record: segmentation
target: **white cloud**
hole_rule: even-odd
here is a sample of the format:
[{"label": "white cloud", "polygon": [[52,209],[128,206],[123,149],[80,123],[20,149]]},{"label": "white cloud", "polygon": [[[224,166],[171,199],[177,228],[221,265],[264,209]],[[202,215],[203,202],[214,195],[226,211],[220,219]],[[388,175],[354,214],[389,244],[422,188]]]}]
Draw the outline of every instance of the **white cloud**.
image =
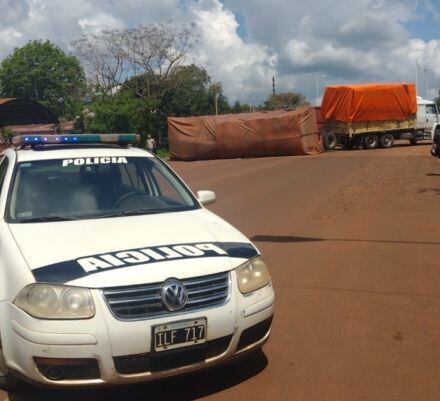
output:
[{"label": "white cloud", "polygon": [[253,43],[246,43],[237,33],[238,24],[234,14],[228,10],[217,0],[203,0],[191,8],[191,14],[200,34],[200,45],[196,61],[206,67],[214,79],[222,82],[225,92],[231,100],[240,99],[244,101],[261,102],[265,96],[261,96],[261,89],[265,87],[269,90],[271,83],[272,76],[275,75],[277,59],[275,55],[270,52],[267,47]]},{"label": "white cloud", "polygon": [[97,33],[103,30],[110,29],[118,28],[122,28],[124,25],[123,21],[111,15],[101,12],[93,16],[89,17],[80,18],[78,23],[82,30],[86,33]]},{"label": "white cloud", "polygon": [[[426,75],[432,87],[440,83],[440,34],[425,41],[411,34],[406,24],[419,23],[428,17],[427,23],[438,23],[439,15],[438,0],[333,0],[316,0],[307,2],[303,0],[177,0],[35,0],[0,0],[0,59],[6,56],[14,47],[22,45],[32,39],[50,39],[68,51],[69,43],[83,33],[111,27],[135,26],[140,23],[167,22],[190,25],[194,23],[200,37],[198,48],[192,59],[207,68],[209,73],[222,83],[231,102],[238,98],[243,101],[261,102],[271,91],[271,76],[276,75],[278,90],[299,90],[313,99],[316,95],[316,76],[326,73],[322,83],[335,83],[369,81],[408,81],[414,79],[416,58],[419,62],[421,79]],[[246,33],[246,40],[238,35],[237,13],[244,17]]]}]

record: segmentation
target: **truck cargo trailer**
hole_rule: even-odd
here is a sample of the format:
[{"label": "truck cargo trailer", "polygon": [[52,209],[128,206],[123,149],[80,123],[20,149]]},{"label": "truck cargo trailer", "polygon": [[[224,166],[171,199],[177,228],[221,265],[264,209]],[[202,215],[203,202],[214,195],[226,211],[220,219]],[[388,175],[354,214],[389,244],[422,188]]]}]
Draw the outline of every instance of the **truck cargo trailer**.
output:
[{"label": "truck cargo trailer", "polygon": [[414,145],[418,140],[432,139],[435,132],[440,132],[440,123],[438,111],[434,102],[428,101],[416,96],[414,84],[391,83],[393,84],[369,84],[328,86],[325,91],[321,111],[324,122],[323,136],[324,146],[327,150],[332,150],[339,146],[346,148],[362,148],[373,149],[378,147],[389,148],[393,146],[394,140],[407,139]]}]

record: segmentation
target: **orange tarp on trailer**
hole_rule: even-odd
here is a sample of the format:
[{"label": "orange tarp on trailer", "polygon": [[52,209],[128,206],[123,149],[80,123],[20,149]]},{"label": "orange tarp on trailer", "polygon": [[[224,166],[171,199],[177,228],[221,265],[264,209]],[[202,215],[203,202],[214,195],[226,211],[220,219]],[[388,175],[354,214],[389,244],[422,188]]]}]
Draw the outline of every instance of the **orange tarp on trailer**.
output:
[{"label": "orange tarp on trailer", "polygon": [[182,118],[168,117],[168,132],[170,148],[170,156],[172,160],[194,160],[251,157],[316,154],[322,151],[321,143],[317,127],[315,111],[312,107],[304,107],[296,110],[280,110],[276,111]]},{"label": "orange tarp on trailer", "polygon": [[321,108],[322,117],[328,120],[335,120],[347,123],[367,121],[406,120],[413,118],[417,112],[417,105],[415,85],[411,83],[388,83],[384,84],[378,83],[370,84],[344,85],[326,86]]}]

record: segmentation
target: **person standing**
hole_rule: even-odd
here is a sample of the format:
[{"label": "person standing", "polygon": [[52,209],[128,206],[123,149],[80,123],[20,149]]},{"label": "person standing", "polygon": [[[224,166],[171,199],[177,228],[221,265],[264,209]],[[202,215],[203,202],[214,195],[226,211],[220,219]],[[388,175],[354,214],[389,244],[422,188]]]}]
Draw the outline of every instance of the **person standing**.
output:
[{"label": "person standing", "polygon": [[157,154],[157,150],[156,143],[154,139],[150,134],[147,135],[146,144],[146,149],[151,152],[155,154]]}]

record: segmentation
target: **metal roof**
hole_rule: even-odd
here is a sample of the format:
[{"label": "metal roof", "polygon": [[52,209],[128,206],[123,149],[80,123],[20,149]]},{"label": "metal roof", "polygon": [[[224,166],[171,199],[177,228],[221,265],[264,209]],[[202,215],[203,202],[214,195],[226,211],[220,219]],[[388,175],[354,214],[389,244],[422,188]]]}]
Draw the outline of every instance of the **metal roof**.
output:
[{"label": "metal roof", "polygon": [[13,98],[0,98],[0,127],[16,125],[41,124],[58,124],[59,122],[56,116],[48,109],[39,103],[29,99]]}]

